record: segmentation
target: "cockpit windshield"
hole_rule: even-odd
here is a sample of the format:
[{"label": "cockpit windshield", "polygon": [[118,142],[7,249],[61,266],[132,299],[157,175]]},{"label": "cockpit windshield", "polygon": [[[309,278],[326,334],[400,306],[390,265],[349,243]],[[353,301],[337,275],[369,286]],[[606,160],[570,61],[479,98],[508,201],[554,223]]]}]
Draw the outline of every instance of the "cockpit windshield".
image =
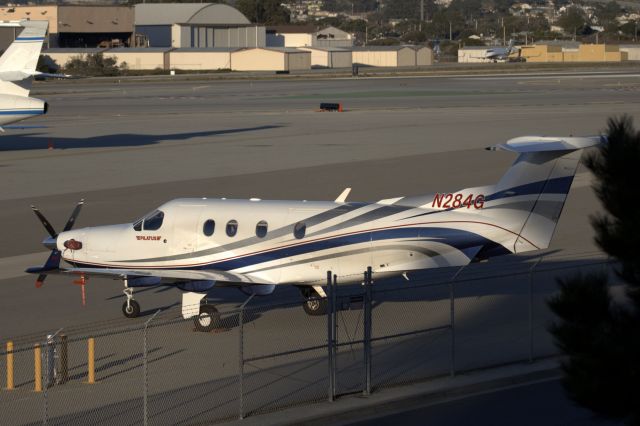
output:
[{"label": "cockpit windshield", "polygon": [[142,218],[133,223],[133,228],[135,231],[146,230],[158,230],[162,225],[164,217],[164,213],[160,210],[156,210]]}]

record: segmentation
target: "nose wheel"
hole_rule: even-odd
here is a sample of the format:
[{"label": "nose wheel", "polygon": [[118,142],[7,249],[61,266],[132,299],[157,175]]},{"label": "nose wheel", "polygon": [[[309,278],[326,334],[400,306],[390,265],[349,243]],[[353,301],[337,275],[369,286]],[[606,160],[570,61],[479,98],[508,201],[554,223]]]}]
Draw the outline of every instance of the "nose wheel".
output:
[{"label": "nose wheel", "polygon": [[122,311],[125,317],[130,318],[135,318],[139,316],[140,312],[140,306],[138,302],[133,299],[133,288],[126,287],[123,292],[127,296],[127,300],[123,303],[122,307]]}]

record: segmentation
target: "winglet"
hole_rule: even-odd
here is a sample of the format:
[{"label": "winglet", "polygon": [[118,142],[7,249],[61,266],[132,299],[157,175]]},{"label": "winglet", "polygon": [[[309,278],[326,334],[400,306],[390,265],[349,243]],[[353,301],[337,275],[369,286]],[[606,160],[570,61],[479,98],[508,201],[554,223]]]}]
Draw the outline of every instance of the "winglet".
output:
[{"label": "winglet", "polygon": [[335,202],[345,202],[348,196],[351,191],[351,188],[345,188],[341,194],[335,199]]}]

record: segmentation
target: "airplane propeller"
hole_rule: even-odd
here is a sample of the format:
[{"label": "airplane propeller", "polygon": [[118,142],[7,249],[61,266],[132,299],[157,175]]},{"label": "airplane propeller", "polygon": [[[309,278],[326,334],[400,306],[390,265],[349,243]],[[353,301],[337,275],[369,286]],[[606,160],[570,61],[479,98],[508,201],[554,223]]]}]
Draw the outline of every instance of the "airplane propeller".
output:
[{"label": "airplane propeller", "polygon": [[[45,264],[41,267],[30,268],[25,272],[34,273],[39,273],[38,277],[35,284],[36,288],[40,288],[44,283],[47,276],[47,272],[58,270],[61,258],[61,253],[57,248],[57,240],[58,234],[51,224],[41,212],[38,208],[32,205],[31,208],[49,234],[51,236],[43,241],[43,245],[52,250]],[[65,225],[63,229],[63,233],[72,229],[84,203],[83,198],[75,207]],[[65,246],[71,246],[68,248],[81,247],[81,243],[74,240],[65,241]]]}]

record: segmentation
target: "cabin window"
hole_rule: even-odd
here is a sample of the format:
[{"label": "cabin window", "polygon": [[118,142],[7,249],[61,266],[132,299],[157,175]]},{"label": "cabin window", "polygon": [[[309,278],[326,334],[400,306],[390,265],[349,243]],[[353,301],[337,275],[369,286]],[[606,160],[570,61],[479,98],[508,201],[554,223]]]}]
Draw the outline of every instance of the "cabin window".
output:
[{"label": "cabin window", "polygon": [[158,230],[162,225],[164,217],[164,212],[157,210],[149,215],[144,219],[143,230]]},{"label": "cabin window", "polygon": [[306,233],[306,224],[303,222],[299,222],[295,224],[294,229],[294,234],[295,238],[300,239],[304,238],[304,237]]},{"label": "cabin window", "polygon": [[255,232],[257,237],[262,238],[266,236],[268,229],[268,224],[266,221],[262,220],[261,221],[257,223]]},{"label": "cabin window", "polygon": [[208,219],[208,220],[204,222],[203,228],[203,232],[205,236],[209,236],[213,235],[215,228],[215,221],[211,219]]},{"label": "cabin window", "polygon": [[227,223],[226,228],[226,234],[230,237],[232,237],[236,235],[238,228],[238,222],[235,220],[231,220]]}]

